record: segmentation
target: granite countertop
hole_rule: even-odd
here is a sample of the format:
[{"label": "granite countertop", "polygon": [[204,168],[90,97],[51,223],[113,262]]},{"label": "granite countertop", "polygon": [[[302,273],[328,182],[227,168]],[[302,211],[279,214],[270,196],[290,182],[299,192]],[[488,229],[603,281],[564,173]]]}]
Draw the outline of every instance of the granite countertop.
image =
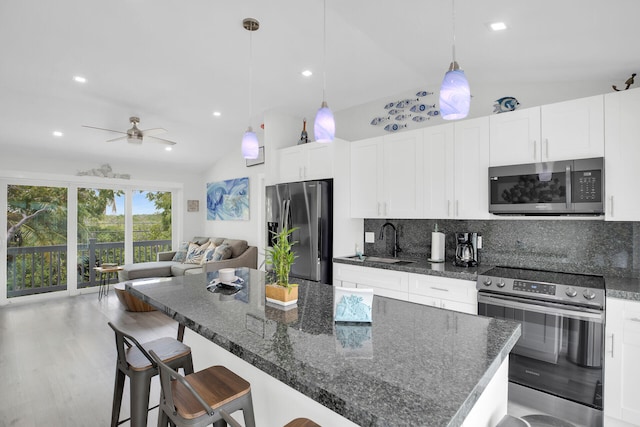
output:
[{"label": "granite countertop", "polygon": [[348,257],[337,257],[333,258],[334,262],[367,267],[384,269],[398,271],[403,271],[412,273],[423,274],[467,280],[475,281],[478,275],[494,266],[485,265],[474,267],[460,267],[453,265],[453,262],[447,261],[440,263],[436,263],[430,262],[425,259],[401,258],[405,262],[392,264],[367,260],[366,256],[364,262],[354,257]]},{"label": "granite countertop", "polygon": [[[361,261],[352,257],[334,257],[333,262],[376,268],[429,275],[476,281],[479,274],[482,274],[494,266],[492,265],[485,265],[469,268],[455,266],[451,261],[440,263],[432,263],[422,259],[415,260],[409,258],[410,263],[391,264],[365,260]],[[605,280],[606,296],[620,299],[635,300],[640,301],[640,278],[636,277],[632,278],[626,277],[604,276]]]},{"label": "granite countertop", "polygon": [[606,296],[621,299],[633,300],[640,301],[640,278],[610,277],[605,277]]},{"label": "granite countertop", "polygon": [[211,341],[339,414],[362,426],[418,425],[425,426],[460,426],[463,421],[520,336],[521,331],[518,323],[464,314],[376,296],[372,308],[373,321],[371,325],[348,324],[336,325],[333,321],[333,287],[295,278],[299,286],[299,299],[297,308],[285,311],[265,305],[264,272],[247,269],[237,269],[237,275],[245,280],[244,287],[234,294],[209,292],[206,286],[218,273],[188,275],[154,283],[126,283],[127,290]]}]

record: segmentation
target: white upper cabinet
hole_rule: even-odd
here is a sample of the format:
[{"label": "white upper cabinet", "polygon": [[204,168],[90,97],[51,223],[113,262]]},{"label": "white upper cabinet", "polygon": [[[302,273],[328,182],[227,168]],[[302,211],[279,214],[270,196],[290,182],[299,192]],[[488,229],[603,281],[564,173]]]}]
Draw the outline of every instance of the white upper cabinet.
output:
[{"label": "white upper cabinet", "polygon": [[396,218],[418,218],[422,212],[422,194],[419,190],[422,170],[421,155],[423,134],[421,130],[402,133],[385,136],[383,146],[383,195],[381,200],[384,205],[384,216]]},{"label": "white upper cabinet", "polygon": [[636,193],[636,183],[640,181],[640,169],[637,164],[640,157],[640,89],[632,89],[625,91],[615,92],[605,95],[605,122],[606,136],[605,159],[605,191],[606,195],[605,206],[605,220],[624,221],[640,221],[640,200],[631,195]]},{"label": "white upper cabinet", "polygon": [[378,195],[382,193],[382,160],[381,155],[383,137],[377,137],[351,143],[351,177],[350,181],[351,189],[351,216],[355,218],[375,218],[381,215],[381,208]]},{"label": "white upper cabinet", "polygon": [[454,127],[453,123],[424,128],[423,139],[423,166],[422,170],[423,178],[423,217],[428,218],[452,218],[452,204],[454,200]]},{"label": "white upper cabinet", "polygon": [[489,120],[487,116],[455,123],[455,152],[454,179],[455,197],[453,207],[453,214],[455,218],[464,219],[485,219],[490,217],[488,210],[488,185],[489,149]]},{"label": "white upper cabinet", "polygon": [[596,157],[602,157],[604,153],[604,116],[603,95],[590,97],[504,113],[490,116],[491,157],[490,162],[491,166]]},{"label": "white upper cabinet", "polygon": [[329,178],[333,178],[333,143],[322,143],[312,142],[309,143],[286,148],[279,150],[279,182],[290,182]]},{"label": "white upper cabinet", "polygon": [[540,160],[540,107],[534,107],[490,116],[490,139],[491,143],[490,162],[491,166],[498,166],[514,164],[532,163]]},{"label": "white upper cabinet", "polygon": [[417,193],[421,178],[420,164],[422,145],[422,131],[418,130],[364,140],[351,143],[351,216],[358,218],[414,218],[419,217],[422,203],[421,194]]},{"label": "white upper cabinet", "polygon": [[542,142],[542,161],[563,160],[579,158],[600,157],[604,156],[604,100],[602,95],[547,105],[541,106]]},{"label": "white upper cabinet", "polygon": [[422,182],[423,218],[445,218],[478,219],[488,218],[488,176],[489,154],[489,118],[484,117],[443,125],[425,128],[423,133]]}]

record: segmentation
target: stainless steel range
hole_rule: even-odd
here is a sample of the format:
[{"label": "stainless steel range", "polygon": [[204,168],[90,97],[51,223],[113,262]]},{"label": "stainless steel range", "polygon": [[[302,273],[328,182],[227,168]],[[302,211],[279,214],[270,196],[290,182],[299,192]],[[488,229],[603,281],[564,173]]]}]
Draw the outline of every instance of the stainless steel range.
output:
[{"label": "stainless steel range", "polygon": [[603,422],[603,384],[605,287],[603,277],[503,267],[495,267],[479,276],[477,281],[478,299],[478,314],[491,317],[519,321],[522,325],[522,335],[510,356],[509,379],[509,395],[510,407],[526,408],[563,419],[578,425],[601,426]]}]

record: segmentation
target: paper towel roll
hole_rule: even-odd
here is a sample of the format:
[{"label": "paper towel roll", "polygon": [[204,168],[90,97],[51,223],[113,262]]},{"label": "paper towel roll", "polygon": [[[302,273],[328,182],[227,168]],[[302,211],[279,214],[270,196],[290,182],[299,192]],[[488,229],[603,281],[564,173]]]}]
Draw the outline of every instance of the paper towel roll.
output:
[{"label": "paper towel roll", "polygon": [[445,251],[445,234],[440,232],[432,232],[431,241],[431,256],[430,261],[444,261]]}]

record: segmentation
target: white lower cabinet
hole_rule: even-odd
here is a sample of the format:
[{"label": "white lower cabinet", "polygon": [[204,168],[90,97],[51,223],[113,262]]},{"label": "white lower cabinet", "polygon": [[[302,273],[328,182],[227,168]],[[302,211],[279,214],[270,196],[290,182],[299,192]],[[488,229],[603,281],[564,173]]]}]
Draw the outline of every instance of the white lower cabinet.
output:
[{"label": "white lower cabinet", "polygon": [[640,302],[611,298],[607,298],[606,305],[606,329],[604,403],[605,426],[612,427],[640,426]]},{"label": "white lower cabinet", "polygon": [[472,281],[409,273],[409,301],[441,308],[472,314],[477,314],[477,298],[476,283]]},{"label": "white lower cabinet", "polygon": [[357,266],[338,263],[334,263],[334,285],[337,286],[365,289],[372,289],[375,295],[406,301],[408,300],[408,273],[404,272]]},{"label": "white lower cabinet", "polygon": [[372,289],[375,295],[386,297],[472,314],[477,314],[477,293],[474,281],[456,279],[397,271],[351,265],[352,264],[333,263],[334,285],[343,287]]}]

